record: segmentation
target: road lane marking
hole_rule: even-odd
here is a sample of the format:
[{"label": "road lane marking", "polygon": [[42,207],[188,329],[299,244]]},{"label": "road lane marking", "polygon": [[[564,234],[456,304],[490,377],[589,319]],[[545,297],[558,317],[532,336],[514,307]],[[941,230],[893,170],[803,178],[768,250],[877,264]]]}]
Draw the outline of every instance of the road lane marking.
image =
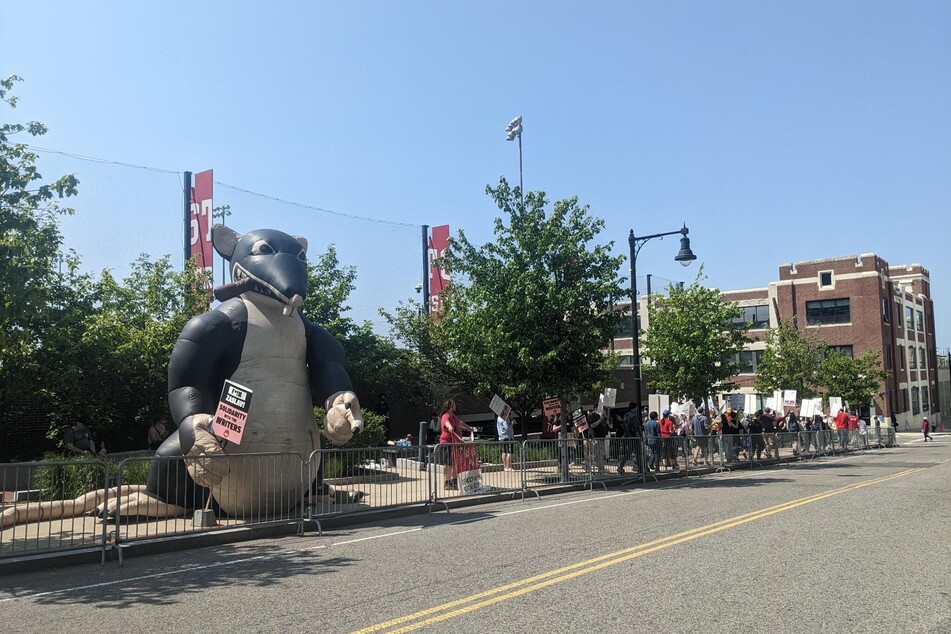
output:
[{"label": "road lane marking", "polygon": [[912,468],[883,477],[849,485],[818,494],[729,518],[700,527],[572,564],[436,606],[357,630],[350,634],[368,634],[385,631],[389,634],[402,634],[451,619],[516,597],[560,583],[624,562],[674,546],[838,495],[906,476],[924,469]]}]

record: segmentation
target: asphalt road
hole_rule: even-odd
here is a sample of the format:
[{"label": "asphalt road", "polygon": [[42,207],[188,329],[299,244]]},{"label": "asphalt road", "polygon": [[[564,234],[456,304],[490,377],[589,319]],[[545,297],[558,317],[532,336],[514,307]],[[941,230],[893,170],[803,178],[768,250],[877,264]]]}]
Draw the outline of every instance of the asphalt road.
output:
[{"label": "asphalt road", "polygon": [[128,559],[124,567],[89,565],[0,577],[0,621],[4,632],[130,631],[135,632],[457,632],[494,634],[528,632],[796,632],[951,632],[951,435],[934,442],[752,471],[744,471],[592,492],[587,491],[479,506],[330,532]]}]

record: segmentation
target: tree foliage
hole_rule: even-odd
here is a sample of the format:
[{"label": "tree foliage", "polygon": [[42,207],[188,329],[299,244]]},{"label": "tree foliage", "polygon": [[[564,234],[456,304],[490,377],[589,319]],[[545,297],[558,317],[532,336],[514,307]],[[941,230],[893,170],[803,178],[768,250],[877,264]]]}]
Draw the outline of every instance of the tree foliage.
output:
[{"label": "tree foliage", "polygon": [[411,404],[427,406],[428,390],[416,357],[407,350],[399,348],[392,341],[375,333],[370,322],[358,324],[345,314],[350,308],[347,302],[356,285],[357,273],[355,267],[341,265],[335,245],[329,244],[323,253],[308,262],[308,292],[302,307],[303,315],[326,328],[342,343],[346,353],[346,367],[355,391],[365,408],[371,408],[381,394],[386,394],[395,410]]},{"label": "tree foliage", "polygon": [[[44,314],[55,279],[53,273],[62,240],[58,228],[57,215],[73,213],[72,209],[60,207],[57,201],[76,194],[78,180],[72,175],[66,175],[50,183],[44,183],[37,167],[37,155],[29,150],[24,142],[15,142],[13,138],[23,134],[34,137],[46,134],[47,128],[39,122],[9,123],[0,125],[0,262],[4,263],[0,269],[0,371],[14,374],[28,364],[31,351],[36,345],[44,325]],[[11,76],[0,81],[0,99],[15,108],[18,98],[11,93],[19,77]]]},{"label": "tree foliage", "polygon": [[724,391],[732,390],[734,385],[726,381],[736,375],[738,369],[733,359],[749,340],[745,335],[747,328],[737,326],[734,320],[742,315],[741,309],[734,303],[723,303],[719,290],[704,287],[699,283],[704,278],[702,266],[696,279],[689,287],[669,285],[667,297],[658,297],[651,303],[650,327],[645,336],[642,355],[648,357],[651,363],[649,373],[651,388],[674,397],[684,396],[700,403],[712,393],[715,386]]},{"label": "tree foliage", "polygon": [[776,390],[796,390],[798,398],[815,398],[820,390],[819,375],[819,367],[828,350],[828,345],[815,334],[801,331],[792,321],[785,321],[767,334],[766,346],[757,363],[756,390],[762,394],[771,394]]},{"label": "tree foliage", "polygon": [[889,374],[881,368],[881,362],[878,352],[870,348],[860,357],[854,359],[847,354],[839,352],[830,352],[822,361],[817,372],[817,378],[819,383],[829,396],[840,396],[854,408],[863,406],[870,403]]},{"label": "tree foliage", "polygon": [[450,249],[440,264],[454,276],[441,296],[443,308],[435,318],[413,314],[411,305],[391,320],[396,334],[427,360],[442,385],[455,385],[486,398],[498,392],[525,421],[545,396],[587,393],[612,381],[616,358],[604,353],[625,314],[612,311],[612,299],[625,295],[616,274],[623,258],[611,256],[612,242],[598,243],[605,222],[590,215],[588,206],[580,204],[577,197],[556,201],[546,213],[549,203],[544,192],[529,192],[521,205],[519,188],[511,189],[504,178],[497,187],[485,188],[503,214],[494,220],[494,241],[478,246],[470,242],[463,230],[450,241]]}]

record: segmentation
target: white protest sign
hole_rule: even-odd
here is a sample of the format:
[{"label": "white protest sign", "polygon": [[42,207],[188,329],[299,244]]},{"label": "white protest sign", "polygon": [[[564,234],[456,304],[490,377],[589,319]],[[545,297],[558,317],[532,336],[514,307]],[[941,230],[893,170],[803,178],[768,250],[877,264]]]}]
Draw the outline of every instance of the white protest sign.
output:
[{"label": "white protest sign", "polygon": [[503,416],[503,412],[510,411],[509,406],[505,403],[501,397],[495,394],[489,404],[490,410],[494,412],[498,416]]},{"label": "white protest sign", "polygon": [[665,410],[669,409],[670,398],[669,395],[655,394],[648,395],[649,411],[656,411],[659,415]]},{"label": "white protest sign", "polygon": [[797,400],[797,390],[783,390],[783,403],[784,407],[791,408],[795,408]]},{"label": "white protest sign", "polygon": [[842,407],[842,397],[829,397],[829,404],[830,414],[838,413],[838,412]]},{"label": "white protest sign", "polygon": [[753,394],[744,394],[744,412],[748,414],[752,415],[756,410],[757,395]]},{"label": "white protest sign", "polygon": [[603,405],[610,408],[614,408],[616,405],[616,398],[617,390],[614,388],[605,388],[602,395]]},{"label": "white protest sign", "polygon": [[800,418],[809,419],[813,417],[815,412],[815,405],[813,399],[803,399],[800,414]]}]

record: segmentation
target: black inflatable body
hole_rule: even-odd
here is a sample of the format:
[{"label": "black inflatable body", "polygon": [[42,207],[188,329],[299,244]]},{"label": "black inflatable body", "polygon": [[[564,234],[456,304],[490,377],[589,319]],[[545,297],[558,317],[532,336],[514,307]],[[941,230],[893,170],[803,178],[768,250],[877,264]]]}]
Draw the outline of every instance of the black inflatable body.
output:
[{"label": "black inflatable body", "polygon": [[[312,412],[315,403],[337,413],[336,425],[328,415],[327,437],[340,445],[362,427],[359,406],[344,368],[344,351],[339,342],[322,327],[302,317],[298,309],[307,293],[306,240],[267,228],[241,235],[222,225],[213,227],[213,246],[230,264],[233,283],[215,290],[221,305],[188,321],[172,351],[168,372],[169,407],[178,428],[156,452],[157,456],[180,458],[190,454],[196,442],[196,429],[214,412],[225,380],[229,378],[253,390],[249,416],[241,445],[224,443],[223,451],[228,455],[252,452],[291,452],[305,458],[321,445]],[[234,460],[229,468],[232,473],[213,495],[228,513],[277,510],[254,508],[262,494],[270,495],[281,507],[295,504],[300,494],[299,470],[288,464],[289,476],[265,482],[241,473],[241,460]],[[149,476],[147,492],[167,503],[191,509],[205,505],[208,488],[196,487],[182,460],[154,461]],[[226,500],[237,500],[231,505],[221,503]]]}]

